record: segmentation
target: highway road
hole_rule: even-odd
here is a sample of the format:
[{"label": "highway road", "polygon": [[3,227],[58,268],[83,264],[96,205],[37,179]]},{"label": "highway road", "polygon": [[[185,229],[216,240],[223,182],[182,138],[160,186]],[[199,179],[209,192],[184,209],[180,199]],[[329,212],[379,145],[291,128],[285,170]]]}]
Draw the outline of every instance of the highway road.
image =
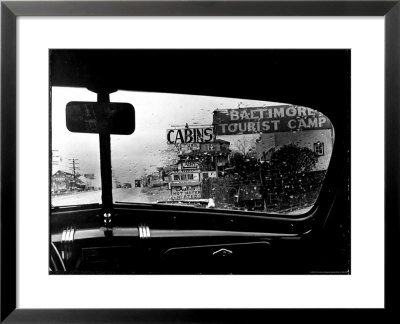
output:
[{"label": "highway road", "polygon": [[[128,202],[147,203],[156,202],[160,200],[166,200],[170,198],[170,190],[163,188],[138,188],[124,189],[118,188],[120,189],[113,189],[113,195],[114,201],[123,202]],[[101,203],[101,190],[97,190],[93,191],[75,192],[55,196],[52,196],[52,205],[56,206],[77,205],[95,203]]]},{"label": "highway road", "polygon": [[[113,189],[113,197],[115,202],[151,203],[159,201],[164,201],[170,199],[171,195],[169,190],[165,188],[153,188],[143,187],[145,188]],[[51,197],[53,206],[57,206],[78,205],[94,203],[101,203],[101,190],[92,191],[76,192]],[[283,212],[275,214],[294,215],[299,215],[308,211],[312,207],[304,207],[304,208],[293,210],[286,210]]]}]

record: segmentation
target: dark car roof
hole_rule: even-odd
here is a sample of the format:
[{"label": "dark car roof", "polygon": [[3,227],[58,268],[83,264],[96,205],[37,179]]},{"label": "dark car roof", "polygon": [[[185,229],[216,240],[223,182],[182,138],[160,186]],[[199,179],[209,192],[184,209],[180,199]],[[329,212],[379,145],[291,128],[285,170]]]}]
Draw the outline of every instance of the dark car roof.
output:
[{"label": "dark car roof", "polygon": [[262,100],[288,103],[310,107],[319,110],[328,102],[336,102],[339,91],[349,86],[349,73],[342,73],[348,70],[350,63],[350,51],[336,50],[52,50],[50,54],[51,78],[51,86],[85,87],[94,90],[123,90],[189,94]]},{"label": "dark car roof", "polygon": [[216,50],[212,49],[194,50],[183,49],[175,50],[66,50],[59,49],[50,51],[50,85],[56,86],[88,88],[96,92],[121,90],[155,92],[201,95],[259,100],[293,104],[313,108],[328,116],[335,128],[335,146],[340,150],[343,159],[348,159],[348,152],[350,145],[350,92],[351,78],[350,74],[351,58],[351,50],[305,50],[262,50],[258,49],[240,50]]}]

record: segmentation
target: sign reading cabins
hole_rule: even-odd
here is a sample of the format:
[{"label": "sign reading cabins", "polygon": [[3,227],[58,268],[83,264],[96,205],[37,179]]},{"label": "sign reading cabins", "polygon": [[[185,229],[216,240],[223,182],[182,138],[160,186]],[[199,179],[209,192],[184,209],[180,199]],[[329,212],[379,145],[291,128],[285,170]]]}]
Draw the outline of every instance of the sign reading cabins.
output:
[{"label": "sign reading cabins", "polygon": [[187,160],[182,162],[182,169],[185,170],[196,170],[200,168],[199,163],[200,162],[191,160]]},{"label": "sign reading cabins", "polygon": [[213,127],[206,127],[200,128],[191,126],[191,127],[182,128],[174,129],[167,129],[167,144],[178,144],[199,143],[204,143],[213,142],[214,140]]}]

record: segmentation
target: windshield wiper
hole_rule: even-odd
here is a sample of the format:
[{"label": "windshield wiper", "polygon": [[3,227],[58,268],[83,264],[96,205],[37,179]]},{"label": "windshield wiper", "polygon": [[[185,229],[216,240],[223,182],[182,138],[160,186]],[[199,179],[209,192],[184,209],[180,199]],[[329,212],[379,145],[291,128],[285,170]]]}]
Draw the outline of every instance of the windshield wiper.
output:
[{"label": "windshield wiper", "polygon": [[136,205],[134,206],[140,205],[147,206],[151,206],[157,203],[153,203],[137,202],[133,202],[119,201],[115,201],[114,204],[123,204]]},{"label": "windshield wiper", "polygon": [[51,209],[61,209],[66,208],[83,207],[99,207],[102,205],[99,203],[91,203],[87,204],[81,204],[65,205],[55,206],[51,204]]},{"label": "windshield wiper", "polygon": [[205,209],[205,206],[200,206],[185,204],[174,203],[160,202],[145,203],[139,202],[132,202],[116,201],[115,204],[124,204],[136,206],[144,206],[148,207],[150,206],[152,207],[159,206],[175,208],[175,207],[182,208],[198,208]]}]

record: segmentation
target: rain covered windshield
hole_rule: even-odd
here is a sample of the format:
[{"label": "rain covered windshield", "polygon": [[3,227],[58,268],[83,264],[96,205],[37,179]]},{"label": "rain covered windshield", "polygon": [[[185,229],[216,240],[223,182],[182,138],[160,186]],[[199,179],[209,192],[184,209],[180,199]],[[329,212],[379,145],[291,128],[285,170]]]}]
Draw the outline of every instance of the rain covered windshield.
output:
[{"label": "rain covered windshield", "polygon": [[[292,104],[216,97],[119,91],[110,95],[110,102],[127,102],[135,107],[136,123],[133,135],[111,135],[112,186],[114,202],[119,202],[163,204],[273,213],[292,215],[304,213],[312,207],[318,197],[329,163],[334,143],[334,131],[328,117],[312,109]],[[52,206],[84,204],[101,202],[100,161],[98,135],[70,133],[65,126],[65,106],[70,101],[96,101],[96,94],[83,89],[52,87]]]}]

